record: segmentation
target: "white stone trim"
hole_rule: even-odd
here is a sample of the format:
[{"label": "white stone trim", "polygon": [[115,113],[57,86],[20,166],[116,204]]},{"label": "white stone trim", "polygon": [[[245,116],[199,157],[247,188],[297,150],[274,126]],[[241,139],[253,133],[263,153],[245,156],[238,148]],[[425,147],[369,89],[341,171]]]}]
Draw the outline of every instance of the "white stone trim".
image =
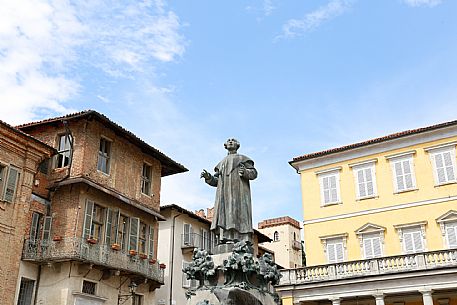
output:
[{"label": "white stone trim", "polygon": [[355,163],[351,163],[347,165],[350,167],[350,168],[355,167],[371,165],[371,164],[379,162],[377,158],[372,158],[374,159],[371,159]]},{"label": "white stone trim", "polygon": [[335,172],[340,171],[342,170],[342,166],[338,166],[338,167],[331,168],[317,171],[314,173],[317,175],[325,174]]},{"label": "white stone trim", "polygon": [[342,219],[360,216],[367,215],[396,210],[419,206],[439,203],[457,200],[457,195],[453,195],[453,196],[438,198],[427,200],[413,202],[402,204],[392,206],[361,211],[343,214],[331,216],[312,219],[303,221],[304,225],[323,222]]},{"label": "white stone trim", "polygon": [[452,148],[453,145],[454,147],[454,149],[457,144],[457,141],[452,141],[454,142],[451,142],[443,144],[433,146],[424,148],[424,151],[428,152],[434,150],[444,149],[448,148]]},{"label": "white stone trim", "polygon": [[390,155],[385,156],[385,159],[389,160],[398,158],[411,157],[415,154],[416,154],[416,150],[413,150],[409,151],[396,154]]}]

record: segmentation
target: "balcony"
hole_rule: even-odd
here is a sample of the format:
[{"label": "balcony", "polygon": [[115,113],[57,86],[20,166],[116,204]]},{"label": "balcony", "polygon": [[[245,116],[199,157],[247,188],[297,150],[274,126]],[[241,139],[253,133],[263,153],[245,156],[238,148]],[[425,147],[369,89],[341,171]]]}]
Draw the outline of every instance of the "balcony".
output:
[{"label": "balcony", "polygon": [[22,256],[23,261],[30,261],[40,263],[47,263],[69,261],[79,261],[105,267],[114,270],[118,270],[127,274],[133,274],[144,277],[162,284],[164,283],[164,270],[159,268],[158,262],[151,263],[148,259],[142,259],[137,256],[132,256],[127,252],[120,250],[113,250],[110,245],[104,244],[89,244],[85,239],[77,238],[65,238],[59,241],[25,240]]},{"label": "balcony", "polygon": [[286,269],[280,270],[282,277],[279,285],[287,285],[313,283],[325,281],[377,275],[392,274],[421,270],[426,270],[450,267],[457,267],[457,249],[452,249],[448,250],[444,250],[396,256],[385,257],[356,261],[345,262],[307,267],[295,269]]},{"label": "balcony", "polygon": [[188,249],[192,249],[197,248],[204,249],[210,252],[211,254],[213,246],[211,239],[196,233],[188,233],[186,234],[182,234],[181,239],[181,247],[183,250]]},{"label": "balcony", "polygon": [[296,250],[300,250],[302,249],[301,247],[301,243],[300,241],[294,240],[292,244],[292,248]]}]

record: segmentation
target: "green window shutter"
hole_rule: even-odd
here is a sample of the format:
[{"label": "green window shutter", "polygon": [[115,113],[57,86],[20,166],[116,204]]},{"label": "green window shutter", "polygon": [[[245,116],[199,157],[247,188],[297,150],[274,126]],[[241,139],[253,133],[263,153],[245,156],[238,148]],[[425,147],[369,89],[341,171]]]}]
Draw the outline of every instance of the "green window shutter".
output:
[{"label": "green window shutter", "polygon": [[112,233],[113,221],[114,211],[109,208],[106,209],[105,226],[105,243],[106,245],[110,245],[112,243],[113,237]]},{"label": "green window shutter", "polygon": [[3,199],[7,202],[11,203],[13,202],[17,187],[17,183],[19,179],[19,172],[18,168],[10,167],[8,173],[5,190],[4,197]]},{"label": "green window shutter", "polygon": [[51,236],[52,218],[51,216],[47,216],[44,218],[43,233],[43,240],[48,241],[49,241]]},{"label": "green window shutter", "polygon": [[138,251],[138,246],[139,226],[139,218],[130,218],[130,226],[129,245],[129,250],[133,250]]},{"label": "green window shutter", "polygon": [[40,222],[41,214],[34,212],[33,211],[32,217],[32,221],[30,229],[30,240],[37,240],[38,238]]},{"label": "green window shutter", "polygon": [[154,227],[155,226],[151,225],[149,227],[148,245],[148,254],[150,258],[154,258]]},{"label": "green window shutter", "polygon": [[86,202],[85,213],[84,221],[83,234],[83,238],[85,238],[86,239],[91,237],[91,229],[92,223],[93,211],[94,203],[91,201],[87,200]]}]

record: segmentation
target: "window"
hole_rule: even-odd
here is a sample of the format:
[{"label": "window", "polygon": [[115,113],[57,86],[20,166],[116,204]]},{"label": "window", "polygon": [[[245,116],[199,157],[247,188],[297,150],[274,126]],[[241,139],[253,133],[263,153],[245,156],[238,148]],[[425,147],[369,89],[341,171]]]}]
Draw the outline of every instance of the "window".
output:
[{"label": "window", "polygon": [[148,249],[149,253],[149,258],[154,258],[154,229],[153,225],[150,225],[149,228],[149,237],[148,235],[149,240],[148,242],[149,244]]},{"label": "window", "polygon": [[326,247],[327,259],[328,263],[335,263],[344,261],[344,248],[343,239],[341,238],[335,238],[333,239],[328,239],[326,242]]},{"label": "window", "polygon": [[106,209],[105,228],[105,244],[110,245],[115,241],[117,226],[117,222],[119,214],[119,213],[109,208]]},{"label": "window", "polygon": [[375,171],[375,162],[371,162],[366,164],[361,165],[353,166],[353,171],[355,180],[356,190],[356,195],[357,199],[371,198],[375,196],[377,192],[376,188]]},{"label": "window", "polygon": [[32,303],[33,290],[35,282],[36,281],[25,278],[21,278],[21,280],[18,298],[18,305],[31,305]]},{"label": "window", "polygon": [[200,247],[202,248],[200,249],[210,250],[210,235],[208,231],[203,229],[201,229],[201,238],[202,236]]},{"label": "window", "polygon": [[457,222],[447,222],[449,223],[445,223],[445,230],[446,240],[448,248],[457,248]]},{"label": "window", "polygon": [[96,294],[96,283],[84,280],[83,279],[82,292],[84,293],[94,295]]},{"label": "window", "polygon": [[341,202],[340,198],[339,179],[339,171],[330,171],[332,172],[327,172],[319,174],[320,187],[321,191],[321,202],[323,206],[331,204],[339,203]]},{"label": "window", "polygon": [[146,195],[151,195],[151,191],[152,171],[152,167],[149,165],[145,163],[144,162],[143,167],[141,181],[141,192]]},{"label": "window", "polygon": [[91,239],[100,240],[101,238],[103,224],[104,212],[103,214],[104,209],[100,206],[91,201],[86,201],[85,217],[83,233],[83,237],[87,239]]},{"label": "window", "polygon": [[59,139],[58,148],[58,153],[56,156],[56,162],[55,167],[58,168],[62,168],[67,166],[70,164],[71,156],[71,149],[72,137],[69,133],[64,135],[60,135],[58,141]]},{"label": "window", "polygon": [[273,235],[273,241],[279,241],[280,240],[279,236],[279,232],[277,231],[275,231]]},{"label": "window", "polygon": [[147,228],[148,228],[146,224],[142,222],[140,222],[139,236],[138,240],[139,244],[139,252],[143,254],[147,254],[147,232],[148,232]]},{"label": "window", "polygon": [[434,171],[435,184],[440,185],[452,182],[456,182],[455,147],[450,148],[446,147],[444,148],[434,149],[430,150],[430,155]]},{"label": "window", "polygon": [[129,250],[133,250],[138,251],[138,240],[140,223],[139,218],[130,218],[129,239]]},{"label": "window", "polygon": [[12,203],[14,199],[16,192],[18,182],[20,176],[19,169],[12,166],[6,166],[0,164],[0,194],[2,199],[7,202]]},{"label": "window", "polygon": [[41,218],[41,214],[37,213],[38,212],[33,212],[32,216],[32,220],[30,230],[30,240],[34,241],[39,239],[40,223]]},{"label": "window", "polygon": [[375,233],[373,234],[364,234],[362,237],[363,250],[364,258],[367,259],[378,257],[382,257],[382,250],[381,241],[379,233]]},{"label": "window", "polygon": [[183,229],[184,227],[183,238],[183,245],[193,245],[193,229],[191,225],[192,224],[189,224],[185,223]]},{"label": "window", "polygon": [[108,174],[109,174],[110,167],[111,147],[111,141],[108,140],[104,138],[101,138],[100,141],[99,153],[98,160],[97,169],[102,172]]},{"label": "window", "polygon": [[44,218],[43,229],[43,241],[49,241],[51,238],[51,234],[52,218],[51,216],[47,216]]},{"label": "window", "polygon": [[411,228],[406,228],[402,230],[402,234],[403,246],[404,253],[412,253],[424,251],[424,244],[421,229],[420,227],[413,227]]},{"label": "window", "polygon": [[396,193],[409,190],[416,188],[416,183],[415,179],[413,163],[413,159],[411,155],[406,157],[400,158],[395,158],[391,159],[391,163],[394,180],[394,189]]},{"label": "window", "polygon": [[128,232],[129,220],[127,216],[120,214],[119,217],[119,222],[117,231],[117,235],[116,242],[121,245],[121,249],[127,250],[127,242]]}]

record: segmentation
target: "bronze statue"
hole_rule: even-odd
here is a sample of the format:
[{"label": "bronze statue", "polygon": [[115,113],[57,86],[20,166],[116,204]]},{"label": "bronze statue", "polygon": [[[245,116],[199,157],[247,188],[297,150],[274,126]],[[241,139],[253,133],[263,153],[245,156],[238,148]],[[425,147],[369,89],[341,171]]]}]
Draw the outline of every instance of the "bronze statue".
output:
[{"label": "bronze statue", "polygon": [[223,146],[228,150],[228,155],[220,162],[216,165],[213,176],[205,170],[201,173],[201,178],[204,178],[206,183],[212,186],[217,187],[213,218],[211,228],[219,237],[221,243],[234,242],[242,240],[252,241],[252,235],[253,231],[252,224],[252,213],[250,187],[249,180],[254,180],[257,176],[257,172],[251,159],[243,155],[236,153],[241,144],[235,139],[228,139]]}]

